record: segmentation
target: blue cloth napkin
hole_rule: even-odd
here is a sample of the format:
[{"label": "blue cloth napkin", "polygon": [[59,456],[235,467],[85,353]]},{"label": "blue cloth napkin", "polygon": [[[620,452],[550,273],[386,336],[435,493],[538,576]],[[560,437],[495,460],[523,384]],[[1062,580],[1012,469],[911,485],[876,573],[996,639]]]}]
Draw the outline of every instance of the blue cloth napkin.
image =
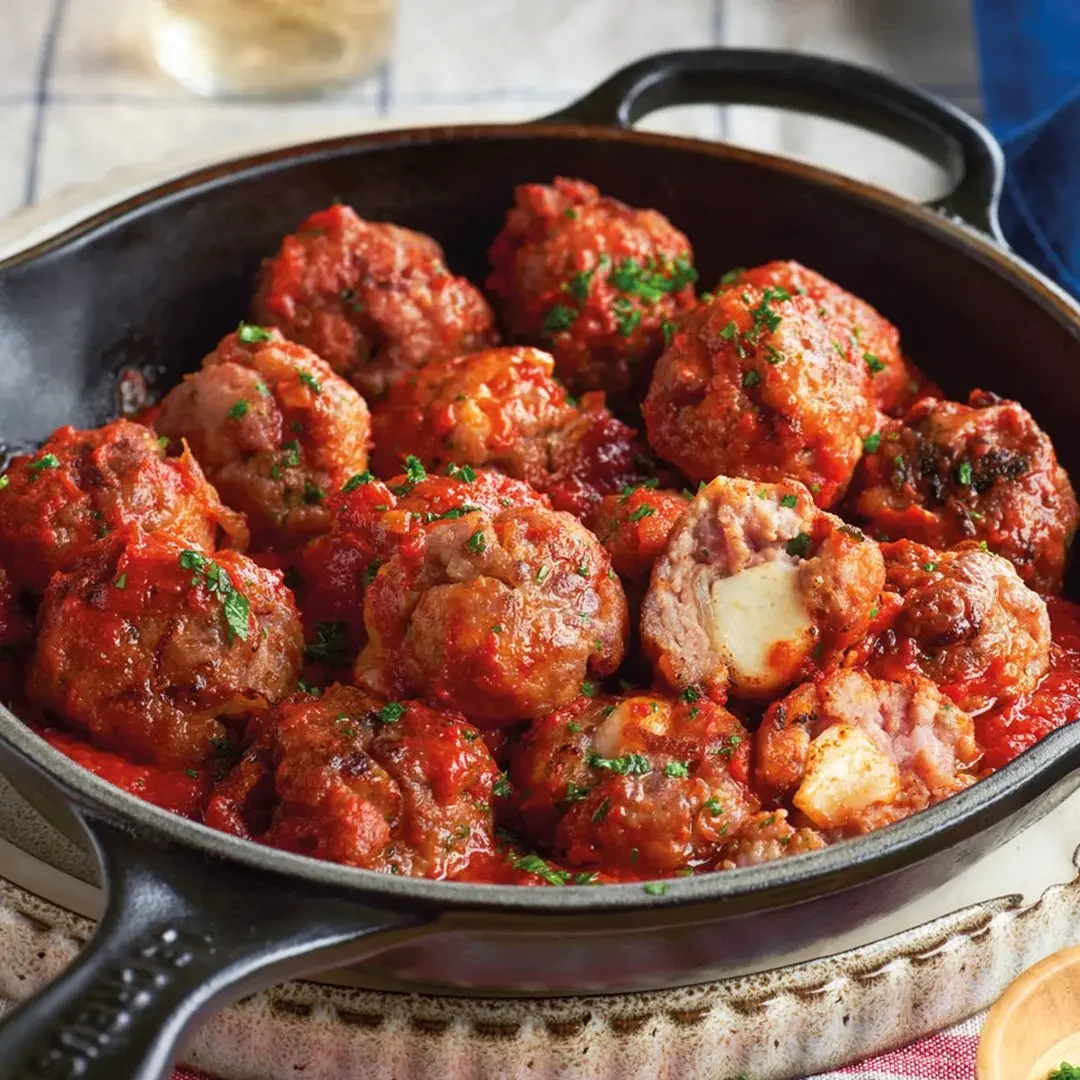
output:
[{"label": "blue cloth napkin", "polygon": [[1001,210],[1002,231],[1015,251],[1080,298],[1080,0],[974,0],[982,85],[988,124],[1005,149],[1007,172]]}]

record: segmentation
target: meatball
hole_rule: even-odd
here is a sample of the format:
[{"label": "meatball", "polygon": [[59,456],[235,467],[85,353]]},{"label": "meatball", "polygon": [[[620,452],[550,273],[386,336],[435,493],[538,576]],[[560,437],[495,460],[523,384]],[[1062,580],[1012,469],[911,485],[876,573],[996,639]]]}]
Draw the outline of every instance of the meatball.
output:
[{"label": "meatball", "polygon": [[257,547],[294,546],[330,528],[327,492],[338,488],[350,476],[366,468],[370,426],[367,405],[357,392],[309,349],[285,341],[278,332],[242,323],[237,332],[227,335],[204,360],[201,371],[188,376],[166,396],[155,426],[175,443],[185,439],[228,505],[246,513]]},{"label": "meatball", "polygon": [[603,394],[587,394],[580,403],[573,402],[553,375],[554,362],[550,354],[530,347],[499,348],[431,362],[398,381],[374,412],[375,450],[372,465],[383,476],[398,471],[406,454],[419,458],[428,469],[442,469],[448,464],[492,467],[550,493],[557,508],[582,515],[605,494],[629,483],[638,472],[636,432],[613,417],[604,404]]},{"label": "meatball", "polygon": [[21,695],[25,656],[33,641],[33,628],[27,615],[22,611],[7,573],[0,566],[0,702],[10,703]]},{"label": "meatball", "polygon": [[379,397],[396,378],[430,359],[482,349],[496,342],[492,312],[480,292],[466,279],[452,275],[445,265],[443,250],[432,238],[392,224],[367,222],[348,206],[334,205],[307,218],[295,235],[286,236],[277,255],[264,263],[253,302],[253,317],[257,323],[276,326],[291,340],[309,347],[368,396]]},{"label": "meatball", "polygon": [[662,552],[673,527],[688,506],[688,495],[658,488],[656,480],[628,486],[619,494],[605,496],[588,522],[601,541],[611,560],[613,568],[624,580],[632,582],[646,581],[656,560]]},{"label": "meatball", "polygon": [[366,472],[351,477],[328,501],[333,524],[329,533],[309,544],[300,557],[305,584],[304,616],[310,633],[345,637],[354,653],[366,642],[363,613],[363,594],[381,566],[414,533],[442,520],[453,520],[478,508],[491,516],[511,506],[551,507],[548,500],[525,484],[489,470],[450,466],[451,476],[429,475],[417,459],[409,458],[407,472],[385,484]]},{"label": "meatball", "polygon": [[652,366],[663,347],[673,318],[694,306],[696,277],[689,240],[657,211],[633,209],[612,198],[602,197],[592,184],[557,177],[553,186],[526,183],[515,190],[515,205],[489,251],[493,270],[486,285],[501,300],[505,322],[517,338],[549,347],[555,356],[557,374],[575,392],[603,389],[615,399],[637,402],[647,384]]},{"label": "meatball", "polygon": [[246,557],[230,550],[207,556],[160,532],[148,535],[135,532],[117,538],[94,559],[49,583],[39,614],[39,637],[28,680],[27,695],[102,746],[136,760],[171,767],[199,766],[221,746],[229,725],[250,711],[277,701],[293,689],[300,669],[303,641],[298,615],[280,573],[262,569]]},{"label": "meatball", "polygon": [[925,391],[925,382],[920,374],[904,357],[900,348],[899,331],[870,305],[817,272],[790,260],[773,262],[751,269],[739,269],[724,275],[719,290],[737,290],[749,285],[762,289],[781,289],[790,294],[808,297],[817,307],[817,312],[828,329],[831,338],[860,375],[867,378],[869,397],[886,413],[900,412]]},{"label": "meatball", "polygon": [[534,722],[513,757],[510,770],[512,797],[525,835],[571,865],[630,869],[642,876],[661,875],[716,859],[723,845],[759,807],[747,785],[749,737],[733,714],[713,702],[634,694],[617,697],[578,698],[565,707]]},{"label": "meatball", "polygon": [[857,529],[816,508],[808,490],[794,480],[775,485],[719,477],[692,498],[655,563],[642,610],[641,641],[659,679],[678,689],[701,685],[711,693],[766,700],[805,675],[811,666],[824,667],[865,632],[885,577],[880,549]]},{"label": "meatball", "polygon": [[1045,602],[1022,582],[1010,562],[969,542],[943,553],[905,540],[883,545],[887,587],[902,596],[902,604],[887,631],[881,634],[869,667],[873,674],[898,681],[906,671],[926,675],[962,709],[972,713],[1033,690],[1049,669],[1051,630]]},{"label": "meatball", "polygon": [[35,454],[17,457],[0,482],[0,560],[8,567],[15,587],[40,595],[55,572],[70,570],[102,537],[130,525],[149,533],[161,530],[186,541],[193,547],[213,551],[221,529],[233,547],[244,548],[249,537],[242,516],[224,507],[194,458],[185,449],[179,457],[167,457],[163,446],[149,428],[122,419],[98,429],[80,431],[68,426],[58,429]]},{"label": "meatball", "polygon": [[877,536],[890,539],[907,538],[939,549],[967,540],[985,540],[991,550],[1009,559],[1027,584],[1041,593],[1060,591],[1067,554],[1078,520],[1076,499],[1068,476],[1058,463],[1051,441],[1022,406],[976,389],[967,404],[926,398],[912,407],[902,424],[893,425],[871,443],[856,476],[851,495],[852,512]]},{"label": "meatball", "polygon": [[818,830],[804,826],[794,826],[789,822],[787,810],[782,809],[758,812],[746,822],[740,834],[726,845],[721,859],[714,869],[725,870],[757,865],[783,857],[823,849],[828,843]]},{"label": "meatball", "polygon": [[867,394],[867,379],[835,345],[810,296],[791,295],[784,289],[747,287],[726,291],[685,318],[656,366],[643,408],[649,444],[660,457],[681,469],[692,481],[709,481],[719,474],[775,482],[790,476],[810,487],[819,506],[827,509],[843,495],[862,450],[863,438],[875,430],[877,413]]},{"label": "meatball", "polygon": [[253,745],[231,773],[217,787],[206,811],[206,824],[279,848],[351,866],[418,877],[445,878],[460,872],[474,855],[493,850],[492,791],[499,773],[479,733],[455,713],[436,709],[415,701],[386,701],[354,687],[334,685],[318,699],[302,693],[286,700],[259,722]]},{"label": "meatball", "polygon": [[535,507],[510,508],[493,515],[475,509],[451,520],[443,519],[413,533],[379,570],[365,595],[365,624],[370,641],[357,661],[356,680],[386,694],[419,696],[445,707],[458,709],[487,727],[538,717],[568,702],[590,678],[611,674],[623,658],[629,617],[623,591],[598,540],[571,515]]},{"label": "meatball", "polygon": [[755,737],[754,779],[757,790],[791,798],[795,808],[817,828],[852,833],[866,832],[912,814],[965,788],[977,777],[970,771],[978,758],[971,717],[943,696],[931,681],[917,675],[896,683],[877,679],[860,670],[840,669],[800,686],[768,708]]}]

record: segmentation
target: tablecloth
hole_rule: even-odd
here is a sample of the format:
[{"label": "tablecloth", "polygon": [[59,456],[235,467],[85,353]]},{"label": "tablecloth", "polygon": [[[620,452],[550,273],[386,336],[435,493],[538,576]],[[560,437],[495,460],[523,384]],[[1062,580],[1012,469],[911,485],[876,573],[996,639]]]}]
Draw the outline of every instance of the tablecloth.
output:
[{"label": "tablecloth", "polygon": [[[468,5],[436,0],[402,0],[394,54],[372,79],[328,100],[301,103],[205,102],[189,95],[156,69],[146,47],[142,0],[0,0],[0,218],[74,186],[130,183],[132,176],[156,177],[207,155],[380,127],[473,120],[518,120],[550,112],[583,93],[617,67],[651,51],[719,44],[784,47],[832,55],[884,68],[927,87],[975,113],[981,110],[968,0],[683,0],[469,0]],[[642,126],[729,141],[806,158],[919,199],[939,193],[944,180],[938,170],[909,151],[827,121],[748,107],[695,107],[654,115]],[[971,1080],[981,1017],[918,1044],[831,1075],[879,1079]]]}]

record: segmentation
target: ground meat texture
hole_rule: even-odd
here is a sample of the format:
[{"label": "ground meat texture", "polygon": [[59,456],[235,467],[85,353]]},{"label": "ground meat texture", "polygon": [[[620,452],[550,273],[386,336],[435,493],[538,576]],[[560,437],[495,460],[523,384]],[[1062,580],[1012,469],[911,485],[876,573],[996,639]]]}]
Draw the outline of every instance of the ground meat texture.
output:
[{"label": "ground meat texture", "polygon": [[611,560],[613,568],[624,580],[634,582],[647,580],[653,565],[663,550],[670,532],[688,505],[688,495],[659,488],[653,483],[632,484],[619,494],[605,496],[589,521],[589,525],[601,541]]},{"label": "ground meat texture", "polygon": [[724,292],[685,318],[656,366],[643,408],[649,444],[661,458],[682,470],[694,482],[711,480],[719,474],[775,482],[791,476],[809,487],[820,507],[832,506],[845,491],[862,450],[863,439],[876,429],[877,413],[867,394],[867,378],[835,344],[811,297],[790,294],[785,290],[747,286]]},{"label": "ground meat texture", "polygon": [[586,394],[580,402],[573,401],[553,374],[554,360],[549,353],[530,347],[499,348],[432,362],[398,381],[374,413],[375,441],[373,468],[383,476],[398,471],[407,455],[418,457],[428,469],[442,470],[449,464],[492,467],[550,494],[556,507],[582,516],[607,492],[618,490],[640,473],[638,434],[615,418],[605,406],[603,393]]},{"label": "ground meat texture", "polygon": [[188,376],[166,396],[155,426],[175,444],[185,439],[223,498],[231,506],[246,513],[257,546],[291,548],[329,529],[328,493],[340,487],[349,477],[366,469],[370,422],[365,400],[312,351],[284,340],[278,332],[243,324],[237,332],[227,335],[204,360],[201,371]]},{"label": "ground meat texture", "polygon": [[1077,524],[1077,502],[1067,474],[1059,465],[1050,440],[1021,405],[982,391],[973,391],[968,404],[930,399],[916,403],[901,424],[891,425],[871,447],[857,472],[850,499],[853,512],[874,535],[889,539],[907,538],[940,549],[968,540],[985,540],[991,550],[1009,559],[1027,584],[1041,593],[1060,591],[1069,546]]},{"label": "ground meat texture", "polygon": [[630,694],[580,699],[534,722],[512,758],[510,773],[512,795],[524,834],[572,866],[621,868],[646,876],[669,873],[715,860],[728,838],[738,832],[759,804],[747,785],[749,736],[738,720],[722,706],[703,700],[679,700],[664,696]]},{"label": "ground meat texture", "polygon": [[791,825],[786,809],[759,811],[745,822],[739,835],[725,845],[722,856],[713,869],[726,870],[758,865],[787,856],[819,850],[827,846],[827,839],[813,827]]},{"label": "ground meat texture", "polygon": [[773,485],[720,476],[694,496],[673,529],[653,567],[650,586],[643,603],[641,629],[643,647],[661,681],[680,690],[701,685],[709,692],[758,700],[770,698],[815,668],[825,667],[865,632],[884,581],[884,566],[878,546],[837,517],[817,509],[809,492],[795,480]]},{"label": "ground meat texture", "polygon": [[301,556],[301,571],[305,582],[304,617],[309,635],[344,635],[353,656],[367,640],[363,615],[364,591],[388,559],[418,532],[440,521],[454,520],[478,508],[490,516],[512,507],[532,506],[550,508],[550,501],[525,484],[490,470],[448,466],[453,476],[429,474],[417,460],[411,459],[408,472],[383,483],[368,473],[356,474],[329,498],[332,530],[307,546]]},{"label": "ground meat texture", "polygon": [[653,210],[637,210],[600,194],[592,184],[559,178],[552,185],[526,184],[515,189],[515,205],[489,252],[493,270],[486,285],[500,299],[505,322],[517,338],[548,347],[555,355],[557,375],[575,392],[604,389],[614,399],[636,403],[646,387],[653,363],[663,348],[673,319],[693,306],[695,278],[689,241],[664,216]]},{"label": "ground meat texture", "polygon": [[750,269],[738,269],[723,276],[719,291],[739,290],[750,284],[758,288],[782,289],[792,295],[805,296],[817,306],[817,312],[828,329],[831,338],[845,354],[849,362],[868,383],[868,396],[883,412],[895,414],[910,405],[924,390],[924,380],[902,355],[898,329],[866,302],[815,271],[791,260],[773,262]]},{"label": "ground meat texture", "polygon": [[226,736],[228,727],[251,710],[279,700],[292,690],[300,669],[303,640],[298,613],[279,573],[262,569],[245,556],[228,550],[207,556],[161,533],[118,536],[99,556],[74,571],[56,576],[47,589],[38,618],[39,636],[27,686],[28,696],[102,747],[126,755],[130,760],[172,767],[194,767],[211,758]]},{"label": "ground meat texture", "polygon": [[928,676],[958,707],[973,713],[1032,691],[1049,669],[1051,630],[1045,601],[1022,582],[1011,563],[969,542],[943,553],[906,540],[883,545],[888,588],[902,596],[902,605],[888,628],[880,636],[868,668],[885,679],[899,680],[906,671]]},{"label": "ground meat texture", "polygon": [[185,450],[177,457],[167,457],[165,448],[148,428],[122,419],[98,429],[82,431],[69,427],[59,428],[36,453],[15,458],[0,482],[0,560],[8,567],[14,586],[39,596],[55,572],[69,570],[102,539],[117,530],[134,525],[146,532],[164,531],[202,549],[213,550],[220,536],[233,547],[245,548],[249,533],[241,515],[224,507],[194,458]]},{"label": "ground meat texture", "polygon": [[813,826],[842,835],[869,831],[904,817],[965,788],[976,778],[970,770],[978,758],[971,717],[950,702],[930,681],[918,675],[899,682],[888,682],[858,670],[840,669],[803,684],[769,707],[755,736],[754,779],[756,790],[788,799]]},{"label": "ground meat texture", "polygon": [[393,695],[415,695],[443,706],[459,709],[485,727],[538,717],[568,702],[585,682],[613,673],[624,655],[628,617],[624,593],[598,540],[570,515],[533,507],[489,515],[476,510],[454,520],[441,520],[413,533],[378,571],[365,596],[365,622],[369,641],[357,664],[356,681]]},{"label": "ground meat texture", "polygon": [[468,725],[460,714],[432,708],[417,701],[388,702],[355,687],[334,685],[318,698],[300,694],[280,704],[259,726],[255,742],[235,769],[218,785],[205,814],[207,824],[279,848],[338,863],[382,872],[443,879],[461,872],[473,857],[493,851],[492,790],[499,773],[478,731]]},{"label": "ground meat texture", "polygon": [[264,264],[253,303],[253,316],[256,323],[278,326],[289,339],[309,347],[369,397],[379,397],[397,377],[435,358],[474,351],[496,343],[492,312],[480,292],[465,279],[448,271],[441,248],[432,238],[395,225],[365,221],[347,206],[335,205],[311,215],[294,235],[285,236],[278,254]]}]

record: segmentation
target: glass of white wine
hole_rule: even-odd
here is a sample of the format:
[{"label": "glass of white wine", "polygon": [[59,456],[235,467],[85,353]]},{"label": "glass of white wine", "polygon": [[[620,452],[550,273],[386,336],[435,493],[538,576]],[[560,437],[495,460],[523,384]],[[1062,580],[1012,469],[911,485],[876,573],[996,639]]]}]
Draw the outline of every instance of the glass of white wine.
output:
[{"label": "glass of white wine", "polygon": [[298,98],[333,92],[370,74],[389,55],[395,28],[397,0],[150,0],[150,32],[153,51],[159,66],[188,89],[206,97]]}]

